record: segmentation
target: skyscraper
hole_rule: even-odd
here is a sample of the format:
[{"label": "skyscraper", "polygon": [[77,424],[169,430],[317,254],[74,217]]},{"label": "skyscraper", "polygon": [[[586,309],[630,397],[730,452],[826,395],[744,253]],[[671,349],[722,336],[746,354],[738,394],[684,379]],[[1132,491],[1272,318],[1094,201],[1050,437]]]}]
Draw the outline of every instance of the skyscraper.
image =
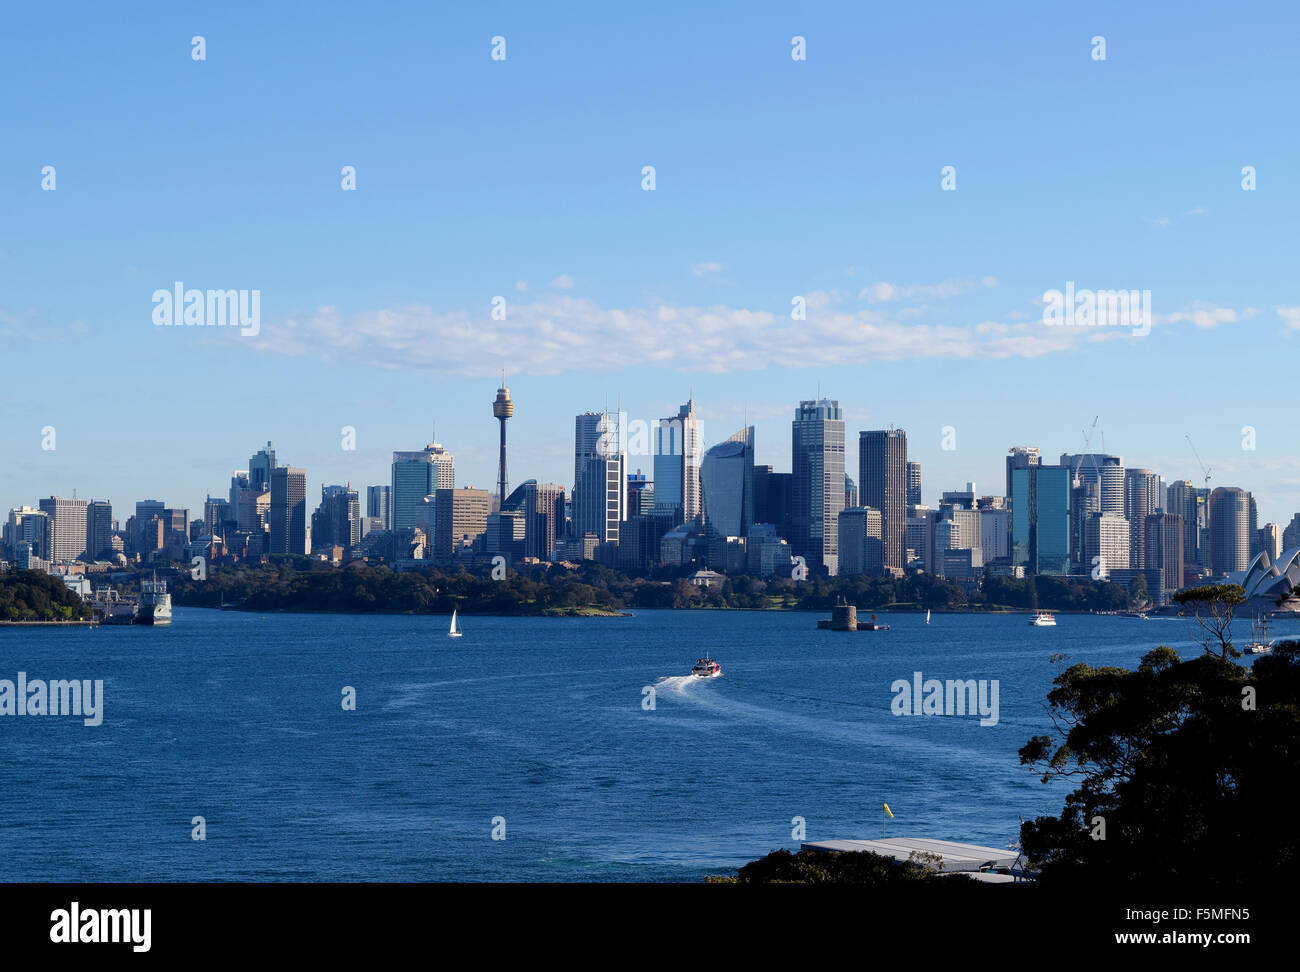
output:
[{"label": "skyscraper", "polygon": [[1181,516],[1175,513],[1164,512],[1150,515],[1146,518],[1144,544],[1147,568],[1157,568],[1161,573],[1161,596],[1155,599],[1157,603],[1166,603],[1170,595],[1183,587],[1185,555],[1184,550],[1185,531]]},{"label": "skyscraper", "polygon": [[454,457],[435,440],[419,451],[395,451],[393,455],[392,472],[390,529],[395,530],[411,529],[417,525],[417,513],[424,498],[434,494],[437,490],[455,488]]},{"label": "skyscraper", "polygon": [[372,485],[367,487],[367,518],[376,518],[382,521],[384,529],[391,529],[391,485]]},{"label": "skyscraper", "polygon": [[770,524],[774,527],[776,536],[788,541],[791,535],[791,473],[774,473],[772,465],[755,466],[754,479],[755,513],[753,522]]},{"label": "skyscraper", "polygon": [[435,513],[433,544],[434,556],[443,561],[450,559],[461,546],[472,544],[486,532],[487,520],[490,510],[490,496],[487,490],[466,488],[456,489],[448,487],[438,489],[434,495]]},{"label": "skyscraper", "polygon": [[838,516],[843,508],[845,463],[844,423],[839,401],[824,399],[801,401],[792,424],[791,546],[794,555],[804,557],[809,567],[824,566],[833,576],[838,570]]},{"label": "skyscraper", "polygon": [[86,528],[87,538],[87,552],[93,560],[112,556],[112,545],[113,523],[111,501],[92,500],[88,503]]},{"label": "skyscraper", "polygon": [[656,508],[662,511],[673,512],[676,522],[691,522],[700,514],[699,468],[701,461],[701,441],[698,418],[693,410],[693,398],[679,408],[677,416],[660,419],[656,432],[653,470]]},{"label": "skyscraper", "polygon": [[704,452],[700,468],[701,495],[706,524],[723,537],[745,537],[753,523],[754,495],[754,426],[748,426]]},{"label": "skyscraper", "polygon": [[564,528],[564,488],[557,484],[528,480],[513,491],[503,506],[506,510],[518,509],[524,516],[524,534],[522,552],[523,556],[544,560],[549,559]]},{"label": "skyscraper", "polygon": [[577,538],[591,532],[602,542],[617,543],[625,505],[625,457],[622,451],[621,435],[617,420],[606,413],[580,413],[575,420],[575,483],[573,493],[573,533]]},{"label": "skyscraper", "polygon": [[39,508],[47,515],[47,537],[48,559],[53,563],[74,561],[87,552],[87,501],[53,496],[39,501]]},{"label": "skyscraper", "polygon": [[256,492],[264,492],[270,490],[270,483],[271,471],[276,468],[276,455],[274,443],[269,441],[265,449],[260,450],[250,458],[248,474],[249,487]]},{"label": "skyscraper", "polygon": [[891,429],[859,432],[859,485],[862,505],[880,510],[882,523],[883,565],[886,571],[898,572],[905,568],[904,539],[907,516],[907,480],[906,435],[903,430]]},{"label": "skyscraper", "polygon": [[1179,480],[1169,485],[1166,491],[1166,512],[1178,515],[1181,519],[1184,539],[1182,548],[1185,565],[1197,564],[1201,528],[1205,525],[1207,512],[1199,489],[1188,480]]},{"label": "skyscraper", "polygon": [[1051,575],[1068,575],[1072,557],[1070,516],[1073,473],[1070,468],[1027,463],[1012,469],[1012,487],[1014,499],[1012,507],[1012,563],[1025,566],[1027,573]]},{"label": "skyscraper", "polygon": [[1018,446],[1009,448],[1006,460],[1006,496],[1010,505],[1015,506],[1012,501],[1013,493],[1013,470],[1041,466],[1041,450],[1037,447]]},{"label": "skyscraper", "polygon": [[269,519],[270,525],[270,553],[302,555],[307,553],[306,474],[304,469],[287,466],[277,466],[271,470]]},{"label": "skyscraper", "polygon": [[325,549],[335,546],[341,547],[346,551],[357,545],[361,538],[361,523],[359,494],[348,486],[333,485],[323,486],[321,504],[312,516],[311,546],[315,550]]},{"label": "skyscraper", "polygon": [[499,502],[503,504],[507,498],[506,430],[507,420],[513,416],[514,406],[510,396],[509,390],[504,384],[504,372],[502,378],[502,385],[497,390],[496,398],[493,403],[493,413],[499,422],[500,430],[500,448],[499,459],[498,492]]},{"label": "skyscraper", "polygon": [[1249,518],[1250,496],[1246,491],[1235,487],[1218,487],[1211,492],[1209,503],[1209,567],[1216,576],[1246,570],[1249,565],[1250,538],[1249,533]]},{"label": "skyscraper", "polygon": [[921,467],[919,462],[909,461],[907,465],[907,503],[909,507],[923,505],[922,491]]},{"label": "skyscraper", "polygon": [[1166,498],[1162,478],[1150,470],[1129,468],[1125,472],[1125,514],[1130,524],[1130,568],[1145,568],[1152,565],[1147,563],[1145,551],[1146,519],[1159,509],[1163,509]]}]

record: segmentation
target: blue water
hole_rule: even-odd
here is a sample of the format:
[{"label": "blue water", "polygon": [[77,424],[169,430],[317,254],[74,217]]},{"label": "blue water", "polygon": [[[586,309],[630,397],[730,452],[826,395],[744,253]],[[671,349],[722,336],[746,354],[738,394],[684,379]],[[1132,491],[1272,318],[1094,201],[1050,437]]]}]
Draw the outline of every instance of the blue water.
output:
[{"label": "blue water", "polygon": [[[1017,836],[1019,819],[1059,810],[1066,789],[1042,784],[1015,756],[1026,739],[1049,730],[1043,701],[1055,671],[1050,653],[1067,652],[1073,661],[1130,666],[1158,643],[1194,652],[1183,620],[1063,616],[1055,629],[1030,628],[1024,616],[936,615],[885,615],[893,630],[853,634],[818,631],[812,613],[642,611],[628,619],[463,618],[465,638],[447,639],[445,617],[265,616],[179,607],[169,628],[0,629],[0,677],[104,679],[104,724],[88,728],[77,718],[0,717],[0,874],[4,881],[419,880],[569,881],[688,880],[728,871],[777,847],[796,848],[791,818],[805,818],[807,840],[880,836],[883,801],[892,806],[889,834],[931,836],[1003,847]],[[971,717],[895,717],[890,683],[918,671],[935,678],[999,679],[1000,722],[987,728]],[[682,677],[706,649],[722,661],[724,677],[707,681]],[[206,819],[207,840],[191,840],[192,817]],[[357,711],[340,706],[344,685],[356,689]],[[1277,624],[1274,635],[1300,638],[1300,624]],[[644,686],[656,686],[654,710],[642,709]],[[504,817],[506,840],[491,839],[495,817]]]}]

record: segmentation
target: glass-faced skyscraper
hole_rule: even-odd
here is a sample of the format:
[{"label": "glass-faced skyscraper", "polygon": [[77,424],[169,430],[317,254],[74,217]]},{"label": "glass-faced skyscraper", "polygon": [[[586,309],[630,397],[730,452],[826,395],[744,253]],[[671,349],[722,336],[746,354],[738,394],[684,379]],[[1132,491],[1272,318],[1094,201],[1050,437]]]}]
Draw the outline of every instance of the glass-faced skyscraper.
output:
[{"label": "glass-faced skyscraper", "polygon": [[423,450],[415,452],[394,452],[392,465],[391,510],[390,528],[394,530],[409,529],[416,526],[420,505],[426,496],[435,494],[438,489],[453,489],[455,484],[453,456],[437,442],[430,442]]},{"label": "glass-faced skyscraper", "polygon": [[747,536],[753,523],[754,499],[754,427],[749,426],[707,450],[702,459],[700,470],[700,483],[706,524],[722,536],[740,537]]},{"label": "glass-faced skyscraper", "polygon": [[792,424],[791,546],[795,556],[804,556],[809,567],[825,566],[832,575],[838,572],[838,517],[844,502],[845,446],[845,426],[838,400],[823,399],[801,401]]},{"label": "glass-faced skyscraper", "polygon": [[1071,487],[1074,474],[1069,467],[1033,465],[1011,469],[1014,502],[1012,509],[1012,563],[1025,566],[1027,573],[1061,575],[1069,574],[1071,555]]}]

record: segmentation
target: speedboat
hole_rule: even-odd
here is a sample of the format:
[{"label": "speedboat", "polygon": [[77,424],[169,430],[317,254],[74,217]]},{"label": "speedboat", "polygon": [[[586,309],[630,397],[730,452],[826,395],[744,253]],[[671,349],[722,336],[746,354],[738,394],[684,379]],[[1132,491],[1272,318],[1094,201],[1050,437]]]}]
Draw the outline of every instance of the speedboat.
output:
[{"label": "speedboat", "polygon": [[1054,615],[1049,612],[1039,612],[1029,619],[1029,625],[1034,626],[1056,626],[1056,621]]},{"label": "speedboat", "polygon": [[711,659],[706,652],[706,656],[696,662],[692,669],[691,674],[696,677],[706,678],[719,677],[723,674],[719,663],[715,660]]}]

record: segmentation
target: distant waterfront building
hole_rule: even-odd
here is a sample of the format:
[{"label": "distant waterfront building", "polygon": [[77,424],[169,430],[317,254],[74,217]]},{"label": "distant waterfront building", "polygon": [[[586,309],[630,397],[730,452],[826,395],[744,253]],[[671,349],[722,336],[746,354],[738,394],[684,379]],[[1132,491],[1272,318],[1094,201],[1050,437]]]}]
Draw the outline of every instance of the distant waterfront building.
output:
[{"label": "distant waterfront building", "polygon": [[590,412],[577,415],[575,421],[575,484],[573,492],[573,534],[578,537],[593,532],[601,543],[618,543],[626,502],[625,462],[618,419],[607,413]]},{"label": "distant waterfront building", "polygon": [[1122,515],[1106,512],[1091,512],[1086,521],[1084,566],[1090,568],[1090,576],[1099,576],[1105,580],[1113,570],[1128,570],[1129,561],[1131,533],[1127,519]]},{"label": "distant waterfront building", "polygon": [[660,419],[656,432],[653,470],[656,506],[659,510],[673,512],[678,522],[692,522],[701,512],[699,471],[702,445],[699,423],[691,398],[680,407],[677,415]]},{"label": "distant waterfront building", "polygon": [[851,507],[840,512],[838,519],[838,557],[839,575],[879,575],[883,569],[883,546],[882,519],[880,511],[869,507]]},{"label": "distant waterfront building", "polygon": [[372,485],[367,487],[366,518],[376,518],[382,521],[381,529],[389,529],[391,520],[391,485]]},{"label": "distant waterfront building", "polygon": [[923,505],[922,493],[921,464],[915,461],[907,461],[907,504],[910,507]]},{"label": "distant waterfront building", "polygon": [[390,528],[395,531],[413,528],[416,524],[417,514],[422,500],[442,489],[455,488],[454,457],[440,444],[433,440],[421,451],[394,451],[392,469]]},{"label": "distant waterfront building", "polygon": [[517,509],[501,509],[494,512],[489,513],[486,519],[484,534],[484,552],[492,556],[500,555],[505,556],[510,564],[516,562],[521,555],[524,547],[526,519],[524,511]]},{"label": "distant waterfront building", "polygon": [[112,556],[113,519],[111,501],[90,500],[87,506],[86,537],[87,554],[93,559],[106,559]]},{"label": "distant waterfront building", "polygon": [[754,493],[754,426],[748,426],[704,452],[700,468],[701,503],[707,525],[722,536],[745,537],[753,523]]},{"label": "distant waterfront building", "polygon": [[473,545],[487,530],[487,518],[491,510],[491,496],[488,490],[467,488],[456,489],[448,487],[438,489],[434,495],[435,515],[433,543],[433,554],[436,559],[446,561],[451,559],[456,551],[463,546]]},{"label": "distant waterfront building", "polygon": [[1249,567],[1250,557],[1249,515],[1250,497],[1246,491],[1235,487],[1218,487],[1211,492],[1209,503],[1209,536],[1210,556],[1208,565],[1215,576],[1245,570]]},{"label": "distant waterfront building", "polygon": [[1146,517],[1144,528],[1144,548],[1146,552],[1146,567],[1159,570],[1161,578],[1161,597],[1156,597],[1154,591],[1148,591],[1154,601],[1158,604],[1167,603],[1173,593],[1183,588],[1185,554],[1184,549],[1185,534],[1181,516],[1173,513],[1159,512]]},{"label": "distant waterfront building", "polygon": [[276,466],[271,471],[270,503],[268,517],[270,528],[270,554],[304,555],[308,553],[306,498],[306,473],[304,469],[288,466]]},{"label": "distant waterfront building", "polygon": [[844,419],[838,400],[824,399],[800,401],[792,425],[791,545],[795,556],[804,556],[809,568],[824,566],[832,576],[837,573],[838,533],[838,515],[843,508],[845,464]]},{"label": "distant waterfront building", "polygon": [[860,431],[859,440],[859,485],[863,505],[880,510],[882,519],[884,569],[900,573],[905,566],[903,542],[907,517],[907,445],[905,432],[899,429]]},{"label": "distant waterfront building", "polygon": [[362,538],[359,494],[348,486],[322,486],[322,497],[320,505],[312,517],[311,544],[314,551],[337,546],[347,551],[357,546]]},{"label": "distant waterfront building", "polygon": [[1139,569],[1154,565],[1147,565],[1145,551],[1145,526],[1147,517],[1164,508],[1166,493],[1161,477],[1149,469],[1130,468],[1125,470],[1125,514],[1130,526],[1130,566]]},{"label": "distant waterfront building", "polygon": [[789,576],[792,565],[789,543],[777,533],[775,525],[770,523],[755,523],[747,538],[747,569],[750,573],[764,578],[778,575]]},{"label": "distant waterfront building", "polygon": [[87,539],[87,501],[53,496],[47,499],[41,499],[38,505],[48,518],[47,535],[48,560],[53,563],[69,562],[77,559],[86,553]]},{"label": "distant waterfront building", "polygon": [[1071,561],[1070,501],[1073,472],[1068,467],[1027,464],[1012,470],[1012,559],[1014,564],[1023,565],[1027,574],[1068,575]]}]

